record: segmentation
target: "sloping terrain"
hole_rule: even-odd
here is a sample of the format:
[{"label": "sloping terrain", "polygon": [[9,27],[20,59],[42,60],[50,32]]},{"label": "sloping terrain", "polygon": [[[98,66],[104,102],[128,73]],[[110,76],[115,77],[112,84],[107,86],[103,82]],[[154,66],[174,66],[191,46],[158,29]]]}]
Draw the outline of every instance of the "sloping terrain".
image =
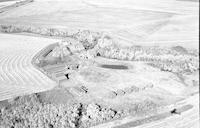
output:
[{"label": "sloping terrain", "polygon": [[[95,128],[103,127],[110,128],[162,128],[186,128],[198,128],[199,126],[199,107],[196,105],[199,104],[199,100],[198,95],[194,95],[187,99],[177,103],[176,105],[170,107],[174,108],[178,108],[176,109],[181,113],[175,114],[170,114],[170,112],[165,112],[157,115],[139,119],[135,119],[135,117],[131,116],[128,117],[121,120],[119,120],[92,127]],[[183,106],[182,108],[179,106]],[[180,108],[180,110],[177,109]]]},{"label": "sloping terrain", "polygon": [[33,56],[45,46],[52,42],[56,41],[54,40],[44,39],[40,39],[32,37],[19,36],[15,35],[0,34],[1,41],[0,48],[0,100],[3,100],[8,99],[14,97],[18,95],[22,95],[25,93],[31,93],[40,91],[52,88],[56,85],[56,83],[40,72],[35,68],[33,66],[31,63]]},{"label": "sloping terrain", "polygon": [[[25,74],[25,76],[21,75],[24,79],[32,83],[30,86],[34,94],[15,98],[7,102],[7,106],[2,108],[0,112],[1,125],[7,127],[19,127],[23,126],[38,127],[88,127],[130,116],[134,117],[133,121],[129,120],[124,124],[114,126],[117,127],[131,127],[145,124],[152,121],[162,120],[169,117],[173,116],[173,114],[182,113],[189,110],[195,106],[188,104],[175,105],[181,101],[184,100],[194,94],[198,93],[198,85],[194,82],[198,83],[198,60],[197,51],[189,50],[179,46],[170,48],[138,46],[128,47],[121,47],[115,44],[112,38],[108,38],[108,35],[101,37],[89,33],[93,36],[86,36],[88,31],[81,32],[72,39],[66,39],[59,43],[49,43],[52,41],[57,41],[43,38],[39,41],[47,41],[46,45],[39,50],[39,44],[36,37],[31,39],[37,43],[31,43],[31,49],[25,47],[30,43],[24,44],[18,43],[16,50],[30,56],[31,60],[28,60],[30,66],[25,70],[36,70],[41,73],[36,73],[37,77],[31,78],[29,73],[34,77],[34,72],[25,72],[22,67],[17,67],[9,72],[4,71],[4,75],[7,74],[14,78],[7,80],[7,83],[16,79],[16,83],[21,80],[14,74]],[[51,83],[47,83],[50,79],[55,80],[59,86],[53,87]],[[152,65],[148,63],[156,64],[162,62],[165,67]],[[23,51],[28,50],[30,53],[35,50],[33,57]],[[25,36],[13,35],[13,37],[23,37],[28,39],[32,38]],[[6,51],[11,46],[2,45]],[[80,46],[80,50],[72,50],[76,46]],[[22,80],[19,86],[25,87]],[[42,84],[31,82],[33,81],[38,81]],[[20,72],[11,72],[19,69]],[[133,52],[135,57],[130,57]],[[46,79],[40,79],[46,75]],[[21,61],[25,68],[25,63]],[[10,35],[5,35],[5,38]],[[21,91],[21,94],[25,92]],[[174,105],[174,107],[169,106]]]},{"label": "sloping terrain", "polygon": [[0,1],[0,8],[6,7],[6,6],[14,4],[16,1]]},{"label": "sloping terrain", "polygon": [[198,107],[199,101],[198,97],[199,91],[199,63],[198,34],[199,2],[191,0],[153,0],[149,2],[142,0],[60,0],[31,0],[22,6],[14,5],[10,8],[7,8],[10,4],[5,5],[6,10],[0,12],[0,106],[0,127],[18,128],[19,127],[31,127],[36,128],[40,127],[51,128],[69,127],[70,128],[85,128],[93,126],[99,128],[130,128],[134,127],[143,128],[162,127],[199,128],[199,111]]},{"label": "sloping terrain", "polygon": [[199,3],[197,2],[180,1],[172,0],[165,1],[155,0],[149,3],[144,0],[140,1],[135,0],[117,1],[108,1],[102,0],[98,1],[82,0],[84,1],[59,0],[59,2],[51,0],[35,0],[33,3],[22,6],[6,12],[0,14],[0,24],[21,25],[26,26],[47,27],[54,28],[79,29],[87,29],[101,31],[105,31],[109,33],[117,38],[122,39],[121,41],[124,45],[139,44],[143,44],[166,45],[172,45],[177,44],[189,47],[187,44],[190,43],[190,47],[197,47],[198,41],[198,21],[199,13],[198,9]]},{"label": "sloping terrain", "polygon": [[22,1],[18,0],[2,0],[4,1],[0,1],[0,13],[3,13],[9,10],[11,10],[20,6],[33,2],[33,0],[20,0]]}]

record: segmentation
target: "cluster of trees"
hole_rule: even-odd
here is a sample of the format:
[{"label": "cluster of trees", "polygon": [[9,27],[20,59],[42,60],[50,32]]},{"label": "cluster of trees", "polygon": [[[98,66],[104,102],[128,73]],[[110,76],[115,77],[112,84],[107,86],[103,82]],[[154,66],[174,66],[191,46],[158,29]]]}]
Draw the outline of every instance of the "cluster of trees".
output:
[{"label": "cluster of trees", "polygon": [[105,44],[104,42],[104,38],[95,48],[95,54],[93,51],[93,54],[98,55],[98,54],[103,57],[115,59],[133,61],[140,61],[147,62],[153,66],[160,68],[161,70],[173,72],[193,72],[199,70],[199,66],[198,51],[190,50],[188,50],[180,46],[172,47],[173,48],[168,48],[148,46],[140,46],[124,47],[122,48],[118,45],[110,38],[110,40],[106,39]]},{"label": "cluster of trees", "polygon": [[174,58],[175,60],[177,56],[178,57],[183,56],[193,56],[193,55],[186,53],[188,52],[183,53],[182,51],[179,52],[175,50],[173,50],[169,48],[153,47],[155,46],[150,47],[140,46],[136,46],[121,48],[117,45],[113,43],[110,43],[112,44],[104,47],[99,47],[97,50],[101,55],[102,56],[109,58],[113,58],[121,60],[139,61],[149,61],[158,59],[162,59],[162,57],[167,58],[167,56],[171,56],[176,57]]},{"label": "cluster of trees", "polygon": [[88,127],[111,120],[116,119],[129,114],[130,112],[134,113],[149,112],[156,109],[157,105],[151,101],[142,101],[134,104],[131,110],[126,109],[122,110],[115,110],[111,108],[105,107],[95,103],[86,104],[78,103],[70,104],[72,105],[56,104],[43,102],[39,99],[37,94],[31,94],[33,95],[22,96],[17,99],[12,101],[10,105],[4,108],[0,109],[0,126],[7,128],[81,128]]},{"label": "cluster of trees", "polygon": [[[111,37],[104,33],[92,32],[88,30],[82,30],[84,31],[76,30],[78,31],[73,31],[51,28],[44,28],[27,26],[7,25],[0,25],[0,31],[3,32],[13,33],[17,32],[25,32],[39,34],[47,36],[71,37],[79,41],[82,45],[86,52],[84,52],[82,56],[85,58],[92,58],[96,56],[100,56],[108,58],[123,60],[136,61],[141,61],[154,63],[152,65],[159,67],[163,70],[176,72],[185,70],[194,71],[198,70],[198,66],[199,66],[197,62],[198,60],[199,52],[195,50],[188,50],[180,46],[170,47],[172,48],[167,48],[144,46],[120,47],[122,46],[117,45],[116,41]],[[181,58],[185,58],[180,60],[182,61],[181,62],[177,61],[177,60]],[[184,61],[190,59],[191,59],[192,57],[192,61]]]},{"label": "cluster of trees", "polygon": [[93,32],[92,32],[88,30],[69,30],[63,29],[39,27],[30,26],[14,25],[0,25],[0,32],[9,33],[19,33],[23,32],[35,34],[38,34],[46,36],[66,37],[71,37],[81,42],[83,46],[84,46],[86,50],[88,49],[92,49],[97,44],[99,39],[101,38],[102,34],[103,33]]},{"label": "cluster of trees", "polygon": [[7,128],[7,127],[12,128],[30,128],[28,127],[35,128],[75,128],[77,124],[77,120],[79,117],[79,109],[81,105],[82,104],[75,104],[71,106],[60,105],[48,104],[44,104],[38,101],[38,99],[35,95],[31,95],[29,96],[25,96],[20,98],[18,101],[8,108],[5,108],[0,111],[0,126]]},{"label": "cluster of trees", "polygon": [[82,42],[82,44],[85,49],[86,50],[93,49],[98,43],[98,42],[102,35],[102,33],[94,32],[87,30],[82,30],[84,31],[80,31],[74,35],[75,40],[76,38],[81,44]]},{"label": "cluster of trees", "polygon": [[161,69],[163,71],[167,71],[177,73],[192,73],[198,70],[199,70],[199,66],[198,61],[184,61],[186,60],[182,61],[159,61],[148,63],[151,65],[155,67],[157,67]]},{"label": "cluster of trees", "polygon": [[6,33],[18,33],[25,32],[29,33],[38,34],[46,36],[52,36],[67,37],[72,36],[79,31],[73,31],[73,33],[71,33],[63,29],[50,28],[40,27],[29,26],[15,25],[0,25],[0,31]]},{"label": "cluster of trees", "polygon": [[71,105],[54,104],[48,103],[41,103],[36,94],[32,94],[32,95],[20,97],[17,101],[13,101],[12,105],[9,106],[0,110],[0,126],[3,127],[8,128],[6,127],[13,128],[66,128],[87,127],[93,125],[94,125],[101,122],[109,120],[115,117],[116,117],[116,111],[113,110],[109,108],[103,108],[99,105],[95,104],[83,105],[80,103],[75,103]]},{"label": "cluster of trees", "polygon": [[118,112],[114,110],[109,108],[101,107],[100,105],[93,103],[91,104],[90,104],[85,107],[85,112],[84,110],[83,115],[81,119],[82,125],[82,127],[87,127],[98,124],[99,123],[100,123],[111,120],[115,118],[115,119],[120,117],[121,116],[120,113],[116,113]]}]

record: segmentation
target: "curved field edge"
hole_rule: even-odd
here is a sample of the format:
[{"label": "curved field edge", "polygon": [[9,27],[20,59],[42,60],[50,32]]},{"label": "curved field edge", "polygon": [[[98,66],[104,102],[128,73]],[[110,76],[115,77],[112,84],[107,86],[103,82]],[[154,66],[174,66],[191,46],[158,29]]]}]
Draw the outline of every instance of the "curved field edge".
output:
[{"label": "curved field edge", "polygon": [[45,50],[49,48],[55,47],[57,44],[58,43],[55,43],[51,44],[42,49],[37,53],[35,54],[31,61],[31,64],[38,70],[42,73],[46,75],[49,79],[53,79],[51,77],[50,78],[48,74],[47,76],[43,70],[42,71],[40,67],[39,69],[38,65],[37,67],[35,63],[37,61],[38,57],[42,55],[44,52],[45,54]]},{"label": "curved field edge", "polygon": [[80,42],[84,47],[90,56],[95,56],[99,55],[106,58],[122,60],[131,61],[141,61],[146,62],[150,65],[154,67],[160,68],[161,70],[175,73],[192,72],[196,72],[199,68],[199,58],[198,60],[199,53],[198,49],[188,49],[184,47],[180,46],[175,46],[177,45],[167,47],[153,46],[143,46],[133,45],[128,47],[122,45],[120,41],[114,38],[106,33],[102,32],[96,32],[88,30],[75,30],[71,31],[66,29],[46,28],[36,27],[5,25],[1,25],[0,31],[7,33],[32,33],[45,36],[51,37],[72,38]]},{"label": "curved field edge", "polygon": [[194,72],[199,70],[199,58],[198,60],[199,53],[198,49],[187,49],[181,46],[162,47],[156,46],[143,46],[133,45],[129,47],[124,46],[120,44],[120,40],[117,40],[110,35],[103,32],[95,32],[88,30],[76,30],[58,29],[54,28],[36,27],[31,26],[11,25],[0,25],[0,31],[4,33],[28,33],[46,36],[51,37],[72,38],[80,42],[85,48],[89,54],[89,56],[95,56],[99,55],[106,58],[122,60],[131,61],[141,61],[145,62],[154,67],[160,68],[162,70],[180,74],[186,72]]},{"label": "curved field edge", "polygon": [[[35,0],[23,0],[18,2],[17,0],[16,3],[10,5],[0,8],[0,13],[3,13],[11,9],[21,6],[25,5],[34,1]],[[0,2],[1,2],[1,1],[0,0]]]},{"label": "curved field edge", "polygon": [[[35,68],[33,66],[31,63],[32,58],[41,48],[51,42],[50,41],[50,40],[43,39],[46,41],[43,45],[36,45],[40,42],[37,41],[43,41],[40,39],[22,36],[10,35],[5,34],[1,34],[0,36],[2,42],[0,50],[1,54],[0,55],[1,56],[0,61],[1,61],[0,66],[0,71],[1,69],[0,76],[0,100],[8,99],[16,96],[33,93],[36,92],[44,91],[55,86],[57,82],[55,82],[39,71]],[[18,43],[18,45],[14,44]],[[2,43],[5,42],[7,43]]]},{"label": "curved field edge", "polygon": [[120,44],[120,41],[113,39],[112,36],[99,32],[92,32],[88,30],[79,30],[75,31],[63,30],[48,28],[27,27],[17,26],[17,27],[10,25],[7,26],[1,25],[2,31],[10,33],[14,32],[17,33],[24,32],[22,31],[29,32],[34,32],[38,34],[43,34],[49,36],[55,36],[55,37],[59,36],[65,38],[69,37],[74,39],[78,41],[82,44],[86,51],[86,54],[87,58],[92,58],[96,56],[99,56],[111,59],[115,59],[129,61],[140,61],[145,62],[150,65],[154,67],[156,67],[163,71],[173,72],[174,73],[178,74],[187,73],[191,73],[195,72],[199,70],[199,61],[198,57],[199,51],[195,49],[187,49],[181,46],[169,47],[150,46],[140,46],[134,45],[131,47],[125,47]]}]

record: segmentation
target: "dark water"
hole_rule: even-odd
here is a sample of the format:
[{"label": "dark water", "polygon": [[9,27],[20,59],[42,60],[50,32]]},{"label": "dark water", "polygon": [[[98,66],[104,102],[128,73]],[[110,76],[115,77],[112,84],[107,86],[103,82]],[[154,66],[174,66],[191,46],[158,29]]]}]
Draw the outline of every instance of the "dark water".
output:
[{"label": "dark water", "polygon": [[102,68],[106,68],[115,69],[122,69],[120,70],[124,69],[128,69],[128,67],[123,65],[101,65]]}]

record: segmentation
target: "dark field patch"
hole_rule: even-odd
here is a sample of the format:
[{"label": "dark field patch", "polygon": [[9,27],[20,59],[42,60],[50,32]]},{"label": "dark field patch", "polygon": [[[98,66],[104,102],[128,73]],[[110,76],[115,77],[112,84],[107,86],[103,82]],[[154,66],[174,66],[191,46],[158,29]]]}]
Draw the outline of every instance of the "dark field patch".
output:
[{"label": "dark field patch", "polygon": [[115,69],[119,69],[123,70],[124,69],[128,69],[128,67],[123,65],[101,65],[102,68],[106,68]]}]

